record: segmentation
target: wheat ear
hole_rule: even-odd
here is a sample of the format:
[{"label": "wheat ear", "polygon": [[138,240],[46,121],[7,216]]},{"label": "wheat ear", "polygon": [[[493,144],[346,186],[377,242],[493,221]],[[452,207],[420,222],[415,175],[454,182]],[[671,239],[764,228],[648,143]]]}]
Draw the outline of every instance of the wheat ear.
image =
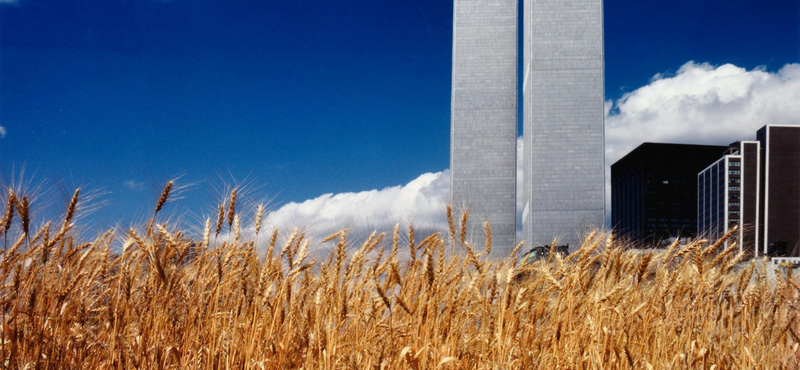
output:
[{"label": "wheat ear", "polygon": [[9,194],[8,203],[5,215],[3,219],[3,224],[4,222],[3,229],[6,234],[7,234],[9,230],[13,220],[14,213],[16,201],[16,196],[15,192],[11,189],[9,189]]},{"label": "wheat ear", "polygon": [[64,228],[71,222],[74,217],[79,197],[80,189],[79,187],[75,191],[68,205],[67,210],[64,221]]},{"label": "wheat ear", "polygon": [[23,195],[20,201],[16,205],[19,216],[22,229],[24,234],[28,234],[30,225],[30,206],[29,201],[27,195]]},{"label": "wheat ear", "polygon": [[264,212],[264,208],[263,204],[259,204],[257,208],[255,223],[254,227],[255,229],[255,234],[258,235],[260,231],[262,223],[263,214]]},{"label": "wheat ear", "polygon": [[455,241],[455,227],[453,218],[452,209],[451,205],[447,204],[446,211],[449,229],[450,234],[453,241]]},{"label": "wheat ear", "polygon": [[234,220],[235,210],[235,205],[237,193],[237,189],[235,187],[231,192],[230,199],[227,216],[229,229],[232,225]]},{"label": "wheat ear", "polygon": [[460,235],[460,241],[462,244],[464,243],[466,238],[467,224],[469,212],[465,210],[462,214],[461,222]]},{"label": "wheat ear", "polygon": [[410,255],[413,263],[416,259],[415,235],[414,231],[413,226],[409,225],[408,230],[408,235],[409,243]]},{"label": "wheat ear", "polygon": [[158,200],[157,203],[155,210],[155,213],[158,213],[163,207],[166,202],[171,191],[173,185],[173,181],[169,181],[163,190],[161,195]]},{"label": "wheat ear", "polygon": [[490,253],[492,248],[492,237],[491,233],[490,224],[487,220],[484,224],[485,238],[485,250],[487,257]]}]

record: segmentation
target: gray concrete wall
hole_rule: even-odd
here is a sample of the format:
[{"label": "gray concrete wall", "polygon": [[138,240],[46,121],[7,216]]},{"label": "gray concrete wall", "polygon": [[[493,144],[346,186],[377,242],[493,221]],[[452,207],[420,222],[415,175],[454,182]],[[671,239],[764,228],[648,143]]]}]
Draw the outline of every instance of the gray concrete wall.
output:
[{"label": "gray concrete wall", "polygon": [[483,241],[483,222],[490,221],[495,254],[508,253],[515,245],[516,223],[515,203],[517,115],[517,0],[454,0],[454,20],[451,119],[451,202],[457,214],[466,209],[470,212],[468,232],[472,240]]},{"label": "gray concrete wall", "polygon": [[562,243],[569,243],[572,251],[576,248],[582,234],[594,227],[604,227],[605,219],[604,188],[604,65],[602,0],[524,0],[524,74],[523,78],[524,124],[524,186],[523,237],[529,245],[550,244],[555,237]]}]

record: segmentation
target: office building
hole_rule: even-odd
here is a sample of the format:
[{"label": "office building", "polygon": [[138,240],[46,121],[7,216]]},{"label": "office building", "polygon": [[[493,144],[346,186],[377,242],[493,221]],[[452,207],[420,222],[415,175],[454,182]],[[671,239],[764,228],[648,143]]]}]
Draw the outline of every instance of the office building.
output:
[{"label": "office building", "polygon": [[800,186],[800,126],[776,125],[768,125],[757,131],[757,139],[761,146],[761,155],[760,183],[762,206],[759,210],[760,221],[764,232],[759,234],[759,242],[760,250],[758,256],[769,253],[769,246],[774,243],[785,242],[790,256],[800,257]]},{"label": "office building", "polygon": [[582,235],[591,229],[605,226],[604,177],[604,76],[603,5],[602,0],[525,0],[523,18],[524,42],[523,99],[524,131],[523,179],[524,207],[522,215],[523,231],[522,238],[530,245],[550,244],[556,237],[560,244],[569,244],[571,251],[577,247]]},{"label": "office building", "polygon": [[652,247],[675,238],[689,238],[697,235],[698,219],[697,197],[698,181],[698,173],[720,158],[729,147],[722,146],[651,143],[643,143],[611,166],[611,199],[612,227],[617,237],[648,247]]},{"label": "office building", "polygon": [[451,202],[456,212],[470,211],[468,228],[471,239],[483,238],[483,222],[489,221],[492,229],[494,246],[498,253],[508,252],[515,246],[516,226],[516,153],[517,119],[517,0],[454,0],[451,123]]},{"label": "office building", "polygon": [[726,154],[697,174],[698,224],[698,230],[701,236],[712,239],[721,238],[732,226],[738,226],[738,230],[725,244],[737,242],[742,250],[754,250],[759,231],[758,211],[759,177],[758,171],[760,158],[760,143],[756,141],[745,141],[732,144]]},{"label": "office building", "polygon": [[698,230],[704,237],[715,238],[724,234],[734,225],[740,227],[730,242],[737,242],[741,250],[754,257],[778,254],[800,257],[800,158],[800,126],[766,125],[757,132],[757,141],[744,141],[732,144],[729,153],[698,174]]}]

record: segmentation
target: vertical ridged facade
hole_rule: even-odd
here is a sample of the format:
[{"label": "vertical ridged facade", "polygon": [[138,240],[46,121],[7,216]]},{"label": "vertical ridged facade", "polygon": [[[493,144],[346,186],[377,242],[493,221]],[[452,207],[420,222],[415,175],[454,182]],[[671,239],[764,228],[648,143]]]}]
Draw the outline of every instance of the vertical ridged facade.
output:
[{"label": "vertical ridged facade", "polygon": [[454,0],[451,124],[451,202],[457,215],[469,209],[468,240],[483,241],[483,222],[490,221],[495,251],[500,254],[508,252],[515,246],[516,230],[516,157],[517,111],[517,0]]},{"label": "vertical ridged facade", "polygon": [[523,17],[524,47],[523,91],[524,127],[524,180],[523,238],[529,246],[547,244],[558,238],[559,244],[570,243],[570,251],[576,248],[582,234],[594,227],[603,227],[605,223],[604,138],[604,61],[602,0],[525,0]]}]

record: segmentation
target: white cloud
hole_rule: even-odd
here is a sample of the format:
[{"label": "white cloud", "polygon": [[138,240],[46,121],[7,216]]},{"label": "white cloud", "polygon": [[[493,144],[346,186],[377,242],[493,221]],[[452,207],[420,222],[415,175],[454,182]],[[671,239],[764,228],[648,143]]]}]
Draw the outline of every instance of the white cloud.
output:
[{"label": "white cloud", "polygon": [[0,138],[5,138],[6,134],[7,134],[7,129],[5,127],[1,126],[0,127]]},{"label": "white cloud", "polygon": [[133,180],[128,180],[123,182],[123,185],[129,189],[135,191],[139,191],[144,189],[144,183],[135,181]]},{"label": "white cloud", "polygon": [[613,103],[606,102],[606,149],[607,161],[610,165],[643,142],[660,142],[725,145],[738,140],[754,140],[757,129],[767,124],[800,124],[800,64],[788,64],[773,74],[760,67],[749,71],[731,64],[715,66],[705,63],[698,64],[690,61],[679,68],[673,76],[663,73],[656,74],[648,84],[629,93]]},{"label": "white cloud", "polygon": [[265,223],[268,227],[276,227],[283,230],[299,227],[318,240],[341,229],[350,228],[353,235],[359,236],[367,234],[374,230],[390,231],[397,222],[404,228],[411,222],[417,230],[447,230],[445,209],[449,196],[450,171],[446,170],[441,172],[423,174],[405,185],[393,186],[378,190],[334,194],[330,193],[298,203],[292,201],[269,214]]}]

